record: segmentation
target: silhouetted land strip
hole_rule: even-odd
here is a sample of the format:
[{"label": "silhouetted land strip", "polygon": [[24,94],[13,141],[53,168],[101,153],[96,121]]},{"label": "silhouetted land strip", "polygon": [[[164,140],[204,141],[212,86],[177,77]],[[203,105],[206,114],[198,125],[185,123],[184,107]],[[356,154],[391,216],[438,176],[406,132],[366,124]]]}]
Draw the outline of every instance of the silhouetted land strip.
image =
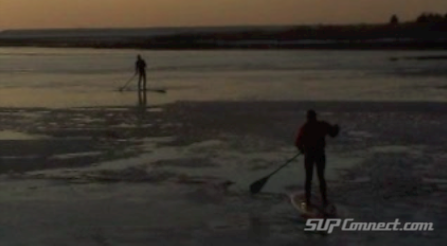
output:
[{"label": "silhouetted land strip", "polygon": [[94,35],[94,33],[81,35],[77,35],[75,30],[72,35],[67,35],[62,32],[55,31],[50,35],[39,35],[35,32],[28,36],[26,32],[14,31],[6,31],[0,34],[0,46],[7,47],[21,47],[25,46],[42,47],[120,48],[157,49],[290,49],[414,49],[422,50],[431,49],[447,49],[447,21],[438,23],[415,23],[372,25],[350,25],[301,26],[278,28],[255,28],[251,29],[223,31],[219,30],[202,32],[193,29],[189,30],[185,28],[182,32],[160,35],[139,33],[138,35],[120,35],[118,31],[111,34]]},{"label": "silhouetted land strip", "polygon": [[390,59],[391,61],[406,60],[417,60],[421,61],[428,60],[447,60],[447,56],[445,55],[439,55],[437,56],[419,56],[401,57],[391,57]]}]

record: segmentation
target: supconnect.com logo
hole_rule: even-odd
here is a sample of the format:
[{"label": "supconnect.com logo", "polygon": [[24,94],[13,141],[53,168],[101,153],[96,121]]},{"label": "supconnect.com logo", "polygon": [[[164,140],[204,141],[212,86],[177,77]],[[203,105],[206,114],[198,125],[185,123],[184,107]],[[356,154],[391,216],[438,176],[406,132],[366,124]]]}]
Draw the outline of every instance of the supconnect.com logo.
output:
[{"label": "supconnect.com logo", "polygon": [[410,231],[434,231],[433,223],[421,222],[413,222],[401,223],[398,218],[393,222],[354,222],[354,219],[307,219],[306,224],[305,231],[322,231],[331,234],[335,228],[341,227],[341,231]]}]

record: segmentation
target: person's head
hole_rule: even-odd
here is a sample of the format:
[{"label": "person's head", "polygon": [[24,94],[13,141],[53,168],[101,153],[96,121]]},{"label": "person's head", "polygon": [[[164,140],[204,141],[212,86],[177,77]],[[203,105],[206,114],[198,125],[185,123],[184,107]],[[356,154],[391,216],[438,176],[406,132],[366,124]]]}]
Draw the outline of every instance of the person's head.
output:
[{"label": "person's head", "polygon": [[142,59],[140,55],[137,55],[137,59],[140,60]]},{"label": "person's head", "polygon": [[311,109],[312,110],[308,110],[307,113],[307,120],[310,121],[316,121],[317,119],[317,115],[315,111]]}]

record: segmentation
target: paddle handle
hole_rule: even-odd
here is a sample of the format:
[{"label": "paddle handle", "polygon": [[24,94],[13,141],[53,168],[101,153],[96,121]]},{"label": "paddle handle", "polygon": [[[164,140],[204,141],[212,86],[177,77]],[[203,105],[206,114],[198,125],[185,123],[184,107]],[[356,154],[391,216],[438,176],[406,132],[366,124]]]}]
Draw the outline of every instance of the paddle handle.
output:
[{"label": "paddle handle", "polygon": [[297,157],[301,155],[300,151],[299,153],[298,153],[293,157],[290,159],[285,163],[281,166],[279,167],[268,176],[269,177],[270,177],[275,174],[283,168],[287,166],[290,162],[294,161]]}]

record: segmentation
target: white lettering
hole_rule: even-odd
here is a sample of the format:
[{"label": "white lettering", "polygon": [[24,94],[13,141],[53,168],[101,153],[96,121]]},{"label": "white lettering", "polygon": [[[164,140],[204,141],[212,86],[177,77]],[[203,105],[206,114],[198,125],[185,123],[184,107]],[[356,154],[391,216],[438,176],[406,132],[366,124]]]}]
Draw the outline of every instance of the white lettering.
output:
[{"label": "white lettering", "polygon": [[305,231],[327,231],[329,234],[333,232],[335,228],[340,227],[342,231],[434,231],[434,227],[433,223],[416,222],[410,223],[405,223],[403,227],[400,227],[402,223],[397,219],[393,222],[354,222],[354,219],[310,219],[306,221],[306,226]]}]

